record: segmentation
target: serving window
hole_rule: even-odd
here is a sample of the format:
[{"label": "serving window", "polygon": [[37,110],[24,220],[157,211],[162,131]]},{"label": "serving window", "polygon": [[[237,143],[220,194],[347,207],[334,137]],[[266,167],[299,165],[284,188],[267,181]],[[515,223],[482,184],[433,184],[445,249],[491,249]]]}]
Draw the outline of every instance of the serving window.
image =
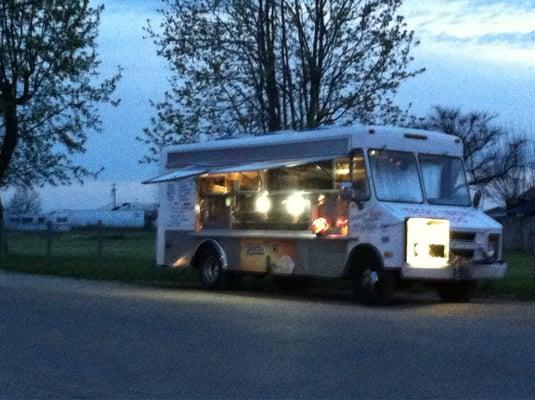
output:
[{"label": "serving window", "polygon": [[[306,231],[313,229],[314,233],[347,235],[348,202],[339,199],[339,182],[352,180],[349,158],[338,159],[311,163],[256,171],[215,174],[208,174],[198,177],[199,229],[271,230],[283,230]],[[354,157],[353,164],[362,163],[362,158]]]}]

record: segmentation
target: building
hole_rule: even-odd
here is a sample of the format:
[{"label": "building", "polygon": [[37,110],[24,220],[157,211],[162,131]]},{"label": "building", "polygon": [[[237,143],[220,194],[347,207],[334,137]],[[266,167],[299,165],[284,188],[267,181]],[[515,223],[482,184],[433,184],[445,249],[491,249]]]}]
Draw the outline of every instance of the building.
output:
[{"label": "building", "polygon": [[506,249],[519,250],[527,251],[535,254],[535,186],[519,196],[508,204],[507,208],[502,208],[498,207],[487,211],[487,214],[494,218],[503,225],[503,244]]},{"label": "building", "polygon": [[46,230],[47,228],[48,217],[44,214],[11,214],[6,212],[4,219],[4,224],[5,228],[9,230],[30,231],[35,231]]}]

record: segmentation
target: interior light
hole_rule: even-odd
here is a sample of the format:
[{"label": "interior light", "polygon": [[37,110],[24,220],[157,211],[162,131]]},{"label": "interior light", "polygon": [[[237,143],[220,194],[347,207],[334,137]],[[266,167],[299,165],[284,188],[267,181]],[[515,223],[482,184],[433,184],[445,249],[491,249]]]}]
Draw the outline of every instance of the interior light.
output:
[{"label": "interior light", "polygon": [[321,217],[316,219],[315,219],[312,224],[312,232],[318,236],[326,234],[329,230],[330,229],[330,225],[326,218]]},{"label": "interior light", "polygon": [[263,193],[259,195],[256,199],[255,204],[255,208],[257,212],[265,214],[269,212],[271,208],[271,201],[268,196],[268,192],[263,192]]},{"label": "interior light", "polygon": [[289,214],[295,218],[297,218],[303,214],[310,204],[309,200],[305,199],[303,193],[299,192],[291,195],[284,201],[286,209]]}]

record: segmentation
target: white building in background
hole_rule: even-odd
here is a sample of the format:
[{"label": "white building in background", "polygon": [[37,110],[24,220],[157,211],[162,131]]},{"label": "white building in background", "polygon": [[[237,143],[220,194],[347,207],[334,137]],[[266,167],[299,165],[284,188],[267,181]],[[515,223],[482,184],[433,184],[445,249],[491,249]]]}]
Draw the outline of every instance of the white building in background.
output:
[{"label": "white building in background", "polygon": [[47,215],[41,214],[12,214],[6,213],[4,220],[4,227],[10,230],[32,231],[47,230],[47,223],[48,219]]},{"label": "white building in background", "polygon": [[53,212],[48,215],[48,219],[56,228],[61,230],[79,227],[96,226],[100,220],[105,227],[124,228],[142,228],[145,224],[145,216],[143,210],[125,210],[81,209],[79,210],[60,210]]},{"label": "white building in background", "polygon": [[6,212],[5,221],[5,227],[10,230],[20,230],[33,231],[46,230],[50,221],[54,230],[66,231],[75,228],[95,226],[101,221],[104,227],[117,228],[142,228],[146,226],[154,226],[158,212],[158,203],[125,202],[121,203],[117,203],[117,186],[113,183],[111,191],[111,196],[112,202],[98,209],[66,209],[54,211],[47,214],[39,214],[17,215]]},{"label": "white building in background", "polygon": [[6,214],[4,221],[5,228],[10,230],[27,231],[43,231],[47,229],[49,221],[51,223],[54,230],[67,231],[73,228],[96,226],[101,221],[104,227],[117,228],[143,228],[146,224],[145,210],[127,210],[119,209],[115,210],[97,209],[90,209],[70,210],[66,209],[52,212],[48,214],[20,214],[18,215]]}]

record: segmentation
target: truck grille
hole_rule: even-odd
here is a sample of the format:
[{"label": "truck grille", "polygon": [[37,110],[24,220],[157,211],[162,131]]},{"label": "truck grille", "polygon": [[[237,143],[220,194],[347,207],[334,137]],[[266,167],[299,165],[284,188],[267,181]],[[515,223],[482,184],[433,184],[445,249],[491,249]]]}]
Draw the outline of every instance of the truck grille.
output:
[{"label": "truck grille", "polygon": [[476,247],[476,233],[472,232],[466,232],[450,231],[450,258],[453,260],[463,260],[467,261],[473,258],[475,253]]},{"label": "truck grille", "polygon": [[450,249],[450,254],[457,257],[466,258],[472,258],[474,255],[475,250],[473,249]]},{"label": "truck grille", "polygon": [[454,231],[450,232],[450,240],[453,241],[470,242],[474,242],[475,240],[476,234],[472,232],[457,232]]}]

